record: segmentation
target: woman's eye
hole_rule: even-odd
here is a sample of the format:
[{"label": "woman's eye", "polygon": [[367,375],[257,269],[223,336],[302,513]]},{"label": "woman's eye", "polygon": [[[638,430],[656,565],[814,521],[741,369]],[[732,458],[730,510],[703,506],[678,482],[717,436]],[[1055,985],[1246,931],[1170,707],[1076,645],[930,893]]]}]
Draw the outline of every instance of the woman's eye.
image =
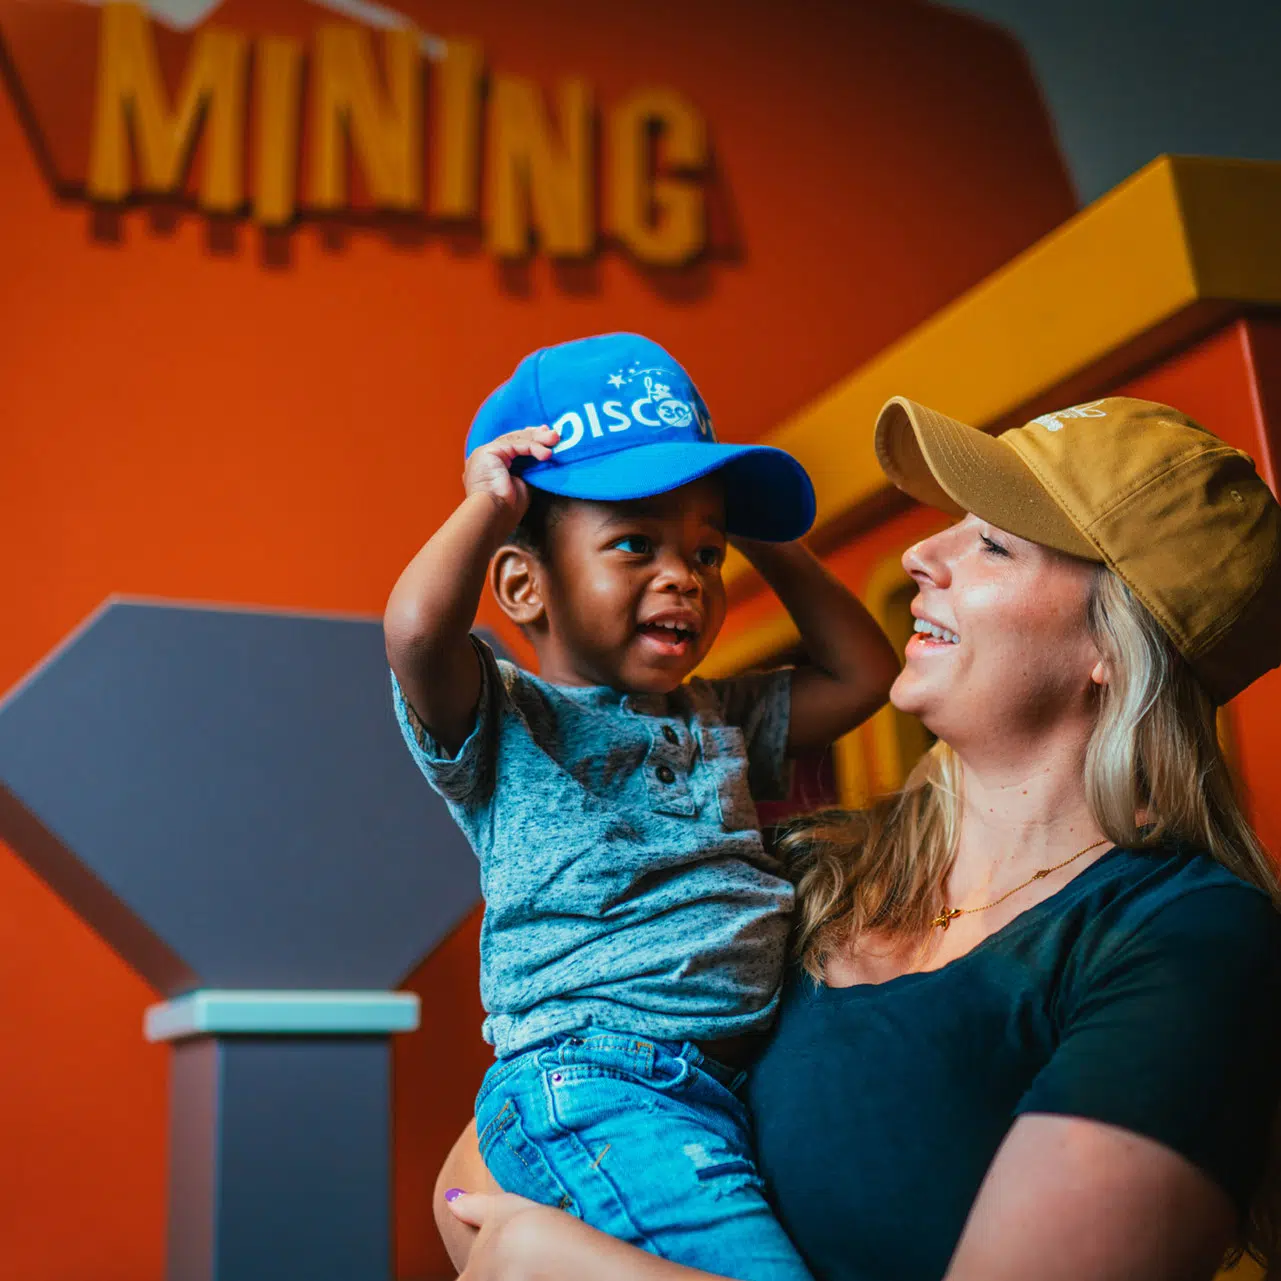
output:
[{"label": "woman's eye", "polygon": [[715,568],[720,566],[724,557],[723,549],[713,546],[708,546],[700,549],[697,554],[700,564],[709,568]]},{"label": "woman's eye", "polygon": [[615,541],[613,545],[617,549],[631,554],[644,555],[649,553],[652,549],[651,539],[642,535],[629,535]]},{"label": "woman's eye", "polygon": [[985,535],[980,534],[980,539],[985,549],[993,554],[1000,556],[1008,556],[1009,553],[1007,549]]}]

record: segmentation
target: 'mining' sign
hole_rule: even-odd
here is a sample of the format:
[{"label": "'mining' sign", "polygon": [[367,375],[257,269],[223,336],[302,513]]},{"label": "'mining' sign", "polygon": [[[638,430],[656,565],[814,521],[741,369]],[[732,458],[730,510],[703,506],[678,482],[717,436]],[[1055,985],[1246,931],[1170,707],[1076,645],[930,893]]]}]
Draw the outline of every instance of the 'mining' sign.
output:
[{"label": "'mining' sign", "polygon": [[[678,265],[695,257],[706,244],[703,174],[709,156],[704,122],[695,108],[671,88],[642,88],[609,108],[600,122],[598,177],[595,105],[589,84],[575,77],[560,81],[547,96],[530,80],[486,71],[481,49],[469,40],[429,41],[408,25],[377,31],[347,22],[324,22],[305,40],[208,24],[191,33],[172,31],[131,2],[46,10],[46,31],[38,28],[41,7],[0,0],[0,29],[39,143],[61,186],[98,203],[188,196],[207,213],[250,216],[265,227],[280,227],[309,214],[385,212],[483,224],[488,249],[501,258],[524,257],[535,240],[548,255],[570,259],[590,256],[604,230],[643,263]],[[60,51],[57,75],[47,66],[53,45]],[[89,85],[72,80],[77,65],[89,72]],[[83,115],[67,108],[83,100]]]}]

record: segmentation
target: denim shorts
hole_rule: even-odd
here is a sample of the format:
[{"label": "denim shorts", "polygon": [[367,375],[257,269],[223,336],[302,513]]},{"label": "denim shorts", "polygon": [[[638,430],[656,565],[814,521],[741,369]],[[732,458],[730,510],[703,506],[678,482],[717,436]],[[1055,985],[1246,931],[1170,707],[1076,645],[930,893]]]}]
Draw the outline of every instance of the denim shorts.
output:
[{"label": "denim shorts", "polygon": [[698,1047],[594,1030],[578,1036],[560,1035],[492,1065],[475,1102],[481,1156],[502,1188],[562,1209],[603,1231],[667,1259],[741,1281],[810,1281],[810,1274],[769,1207],[753,1155],[747,1112],[736,1091],[743,1075],[704,1057]]}]

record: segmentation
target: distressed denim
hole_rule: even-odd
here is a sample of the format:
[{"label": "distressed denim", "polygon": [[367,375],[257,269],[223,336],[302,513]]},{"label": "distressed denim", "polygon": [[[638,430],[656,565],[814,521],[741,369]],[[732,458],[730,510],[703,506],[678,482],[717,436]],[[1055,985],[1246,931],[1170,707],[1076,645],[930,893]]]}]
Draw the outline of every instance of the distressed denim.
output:
[{"label": "distressed denim", "polygon": [[502,1188],[565,1210],[601,1230],[662,1257],[739,1281],[810,1281],[810,1274],[768,1205],[753,1154],[747,1110],[735,1092],[744,1075],[704,1057],[698,1047],[619,1033],[595,1032],[581,1036],[558,1035],[537,1046],[496,1062],[486,1075],[475,1106],[481,1154]]}]

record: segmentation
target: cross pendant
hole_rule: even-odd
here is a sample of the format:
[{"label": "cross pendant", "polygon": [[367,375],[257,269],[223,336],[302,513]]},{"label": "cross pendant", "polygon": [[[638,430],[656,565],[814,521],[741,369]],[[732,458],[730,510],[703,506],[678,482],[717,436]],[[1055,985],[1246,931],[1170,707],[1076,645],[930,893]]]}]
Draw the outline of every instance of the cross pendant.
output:
[{"label": "cross pendant", "polygon": [[931,927],[939,927],[945,931],[949,928],[951,920],[963,914],[963,909],[946,909],[930,922]]}]

